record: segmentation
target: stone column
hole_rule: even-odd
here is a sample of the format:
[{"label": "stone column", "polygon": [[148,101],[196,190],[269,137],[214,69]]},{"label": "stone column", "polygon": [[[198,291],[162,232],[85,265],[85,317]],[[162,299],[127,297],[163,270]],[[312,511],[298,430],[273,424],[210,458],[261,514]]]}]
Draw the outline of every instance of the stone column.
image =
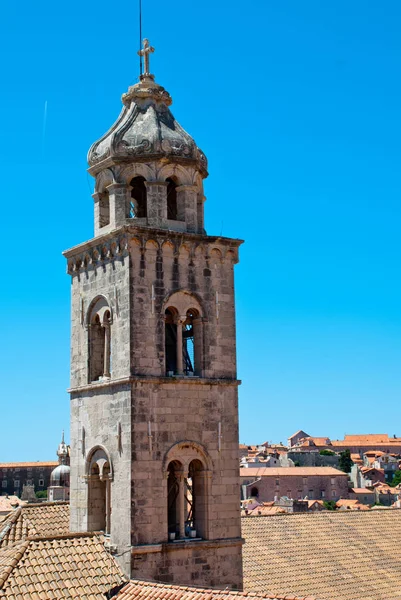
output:
[{"label": "stone column", "polygon": [[181,319],[177,319],[177,375],[183,375],[183,334],[182,336],[183,330],[183,322]]},{"label": "stone column", "polygon": [[204,203],[206,199],[206,198],[203,194],[198,192],[197,197],[197,227],[198,227],[197,231],[202,234],[204,231]]},{"label": "stone column", "polygon": [[197,199],[198,189],[196,186],[188,185],[181,185],[176,188],[177,196],[177,204],[178,220],[186,222],[186,228],[188,232],[198,232]]},{"label": "stone column", "polygon": [[96,192],[92,194],[92,198],[94,199],[94,226],[95,236],[98,234],[101,227],[100,208],[100,193]]},{"label": "stone column", "polygon": [[128,196],[129,186],[125,184],[114,183],[106,187],[109,194],[110,208],[110,224],[112,230],[125,224],[127,216]]},{"label": "stone column", "polygon": [[163,225],[163,221],[167,221],[167,189],[168,183],[165,181],[145,181],[145,184],[147,192],[147,216],[149,225],[158,227]]},{"label": "stone column", "polygon": [[185,538],[185,478],[182,472],[176,475],[178,481],[179,489],[179,537],[181,538]]}]

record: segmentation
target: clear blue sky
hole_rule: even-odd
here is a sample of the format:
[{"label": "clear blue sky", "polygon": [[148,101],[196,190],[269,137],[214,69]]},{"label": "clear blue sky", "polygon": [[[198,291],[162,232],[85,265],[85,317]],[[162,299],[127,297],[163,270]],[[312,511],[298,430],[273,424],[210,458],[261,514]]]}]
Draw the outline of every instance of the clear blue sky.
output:
[{"label": "clear blue sky", "polygon": [[[206,231],[245,239],[236,273],[238,357],[240,388],[240,437],[243,442],[282,441],[300,427],[312,434],[340,437],[346,432],[386,432],[401,435],[401,175],[401,3],[397,0],[337,0],[333,2],[286,0],[173,2],[143,0],[144,33],[156,48],[151,69],[173,96],[173,113],[209,157],[210,176],[206,183]],[[138,77],[137,1],[73,0],[67,3],[2,0],[0,23],[1,81],[0,107],[2,244],[1,311],[1,417],[0,460],[53,459],[62,428],[69,428],[69,283],[61,251],[93,236],[92,180],[86,173],[86,151],[120,114],[120,96]]]}]

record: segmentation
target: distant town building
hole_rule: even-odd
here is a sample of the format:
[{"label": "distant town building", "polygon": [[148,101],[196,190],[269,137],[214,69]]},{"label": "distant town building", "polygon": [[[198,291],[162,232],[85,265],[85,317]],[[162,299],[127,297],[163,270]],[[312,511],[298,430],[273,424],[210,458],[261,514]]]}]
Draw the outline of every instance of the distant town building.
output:
[{"label": "distant town building", "polygon": [[22,491],[24,485],[34,485],[35,492],[46,490],[50,483],[50,476],[52,471],[59,463],[55,461],[47,461],[45,462],[28,462],[0,463],[0,477],[1,495],[4,495],[21,497]]},{"label": "distant town building", "polygon": [[304,430],[300,430],[298,431],[288,438],[288,448],[290,448],[298,444],[302,439],[310,437],[309,436]]},{"label": "distant town building", "polygon": [[401,438],[394,436],[389,438],[388,434],[362,434],[360,435],[345,435],[343,440],[332,440],[327,437],[321,437],[307,436],[299,439],[296,443],[291,445],[291,449],[298,448],[306,448],[328,449],[337,452],[341,452],[348,448],[351,453],[360,455],[371,450],[380,450],[387,453],[401,453]]},{"label": "distant town building", "polygon": [[318,499],[323,500],[332,500],[336,501],[340,498],[348,498],[348,477],[346,473],[329,467],[293,467],[271,468],[267,469],[263,468],[241,468],[240,473],[242,493],[242,497],[254,497],[263,502],[277,500],[283,496],[299,500],[305,499],[312,500]]},{"label": "distant town building", "polygon": [[351,499],[356,500],[360,503],[366,505],[373,505],[376,501],[376,496],[375,491],[367,488],[353,488],[350,490],[349,497]]}]

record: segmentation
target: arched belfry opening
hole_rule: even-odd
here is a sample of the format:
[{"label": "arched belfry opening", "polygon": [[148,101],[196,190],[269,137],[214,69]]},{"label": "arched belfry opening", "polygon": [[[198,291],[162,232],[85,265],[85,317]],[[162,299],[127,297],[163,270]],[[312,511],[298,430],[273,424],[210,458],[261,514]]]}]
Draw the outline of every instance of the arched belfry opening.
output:
[{"label": "arched belfry opening", "polygon": [[88,378],[89,382],[95,382],[111,376],[111,311],[104,297],[100,297],[92,303],[88,317],[88,353]]},{"label": "arched belfry opening", "polygon": [[130,183],[131,187],[131,197],[129,217],[132,218],[147,218],[147,192],[145,182],[145,178],[142,176],[137,176],[132,179]]},{"label": "arched belfry opening", "polygon": [[176,192],[177,185],[175,181],[171,178],[166,179],[167,185],[167,218],[170,220],[178,220],[177,196],[177,190]]},{"label": "arched belfry opening", "polygon": [[211,473],[206,464],[205,458],[192,446],[196,443],[183,442],[170,451],[173,456],[167,465],[167,508],[168,536],[170,541],[177,539],[196,538],[207,539],[209,534],[208,527],[209,485],[209,477]]},{"label": "arched belfry opening", "polygon": [[88,502],[88,531],[103,531],[110,534],[111,504],[111,469],[110,460],[108,454],[103,448],[97,447],[90,452],[87,464]]},{"label": "arched belfry opening", "polygon": [[199,305],[193,296],[185,292],[176,292],[170,299],[164,315],[165,323],[165,369],[167,377],[175,375],[191,377],[195,376],[202,377],[203,334],[202,325],[202,319]]}]

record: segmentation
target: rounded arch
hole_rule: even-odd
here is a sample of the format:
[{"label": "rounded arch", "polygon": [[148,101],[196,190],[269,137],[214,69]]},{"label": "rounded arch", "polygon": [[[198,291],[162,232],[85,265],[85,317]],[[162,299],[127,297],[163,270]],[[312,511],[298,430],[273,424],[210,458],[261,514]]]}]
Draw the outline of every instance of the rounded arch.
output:
[{"label": "rounded arch", "polygon": [[143,177],[147,181],[156,181],[156,173],[155,169],[148,165],[144,163],[136,163],[128,165],[122,169],[121,169],[119,177],[121,183],[130,184],[133,178],[138,177]]},{"label": "rounded arch", "polygon": [[186,315],[188,310],[195,309],[200,317],[205,317],[205,312],[203,303],[198,295],[192,292],[183,289],[172,293],[165,298],[163,305],[162,314],[164,314],[166,309],[175,308],[179,315],[184,316]]},{"label": "rounded arch", "polygon": [[99,173],[96,178],[95,188],[95,192],[102,193],[106,191],[107,186],[111,185],[111,184],[115,183],[115,179],[113,171],[109,169],[105,169]]},{"label": "rounded arch", "polygon": [[[101,480],[105,474],[111,479],[113,478],[113,469],[110,454],[106,447],[102,445],[96,445],[89,450],[85,463],[85,472],[86,476],[90,476],[93,470],[93,468],[98,469],[98,473]],[[106,469],[108,472],[107,474]]]},{"label": "rounded arch", "polygon": [[86,313],[86,317],[85,322],[87,326],[91,323],[94,316],[98,314],[101,322],[103,323],[107,310],[109,313],[109,322],[112,323],[113,313],[111,305],[108,299],[105,295],[100,294],[93,298],[89,305]]},{"label": "rounded arch", "polygon": [[160,181],[164,181],[169,178],[174,179],[177,185],[191,185],[193,180],[193,168],[185,168],[180,165],[176,164],[167,164],[162,167],[157,173],[157,177]]},{"label": "rounded arch", "polygon": [[192,461],[197,460],[202,464],[203,470],[208,471],[212,471],[213,467],[213,462],[205,447],[201,443],[191,440],[183,440],[173,445],[165,454],[162,465],[162,469],[164,473],[168,473],[168,470],[170,463],[174,462],[182,465],[183,470],[188,472],[189,466]]}]

